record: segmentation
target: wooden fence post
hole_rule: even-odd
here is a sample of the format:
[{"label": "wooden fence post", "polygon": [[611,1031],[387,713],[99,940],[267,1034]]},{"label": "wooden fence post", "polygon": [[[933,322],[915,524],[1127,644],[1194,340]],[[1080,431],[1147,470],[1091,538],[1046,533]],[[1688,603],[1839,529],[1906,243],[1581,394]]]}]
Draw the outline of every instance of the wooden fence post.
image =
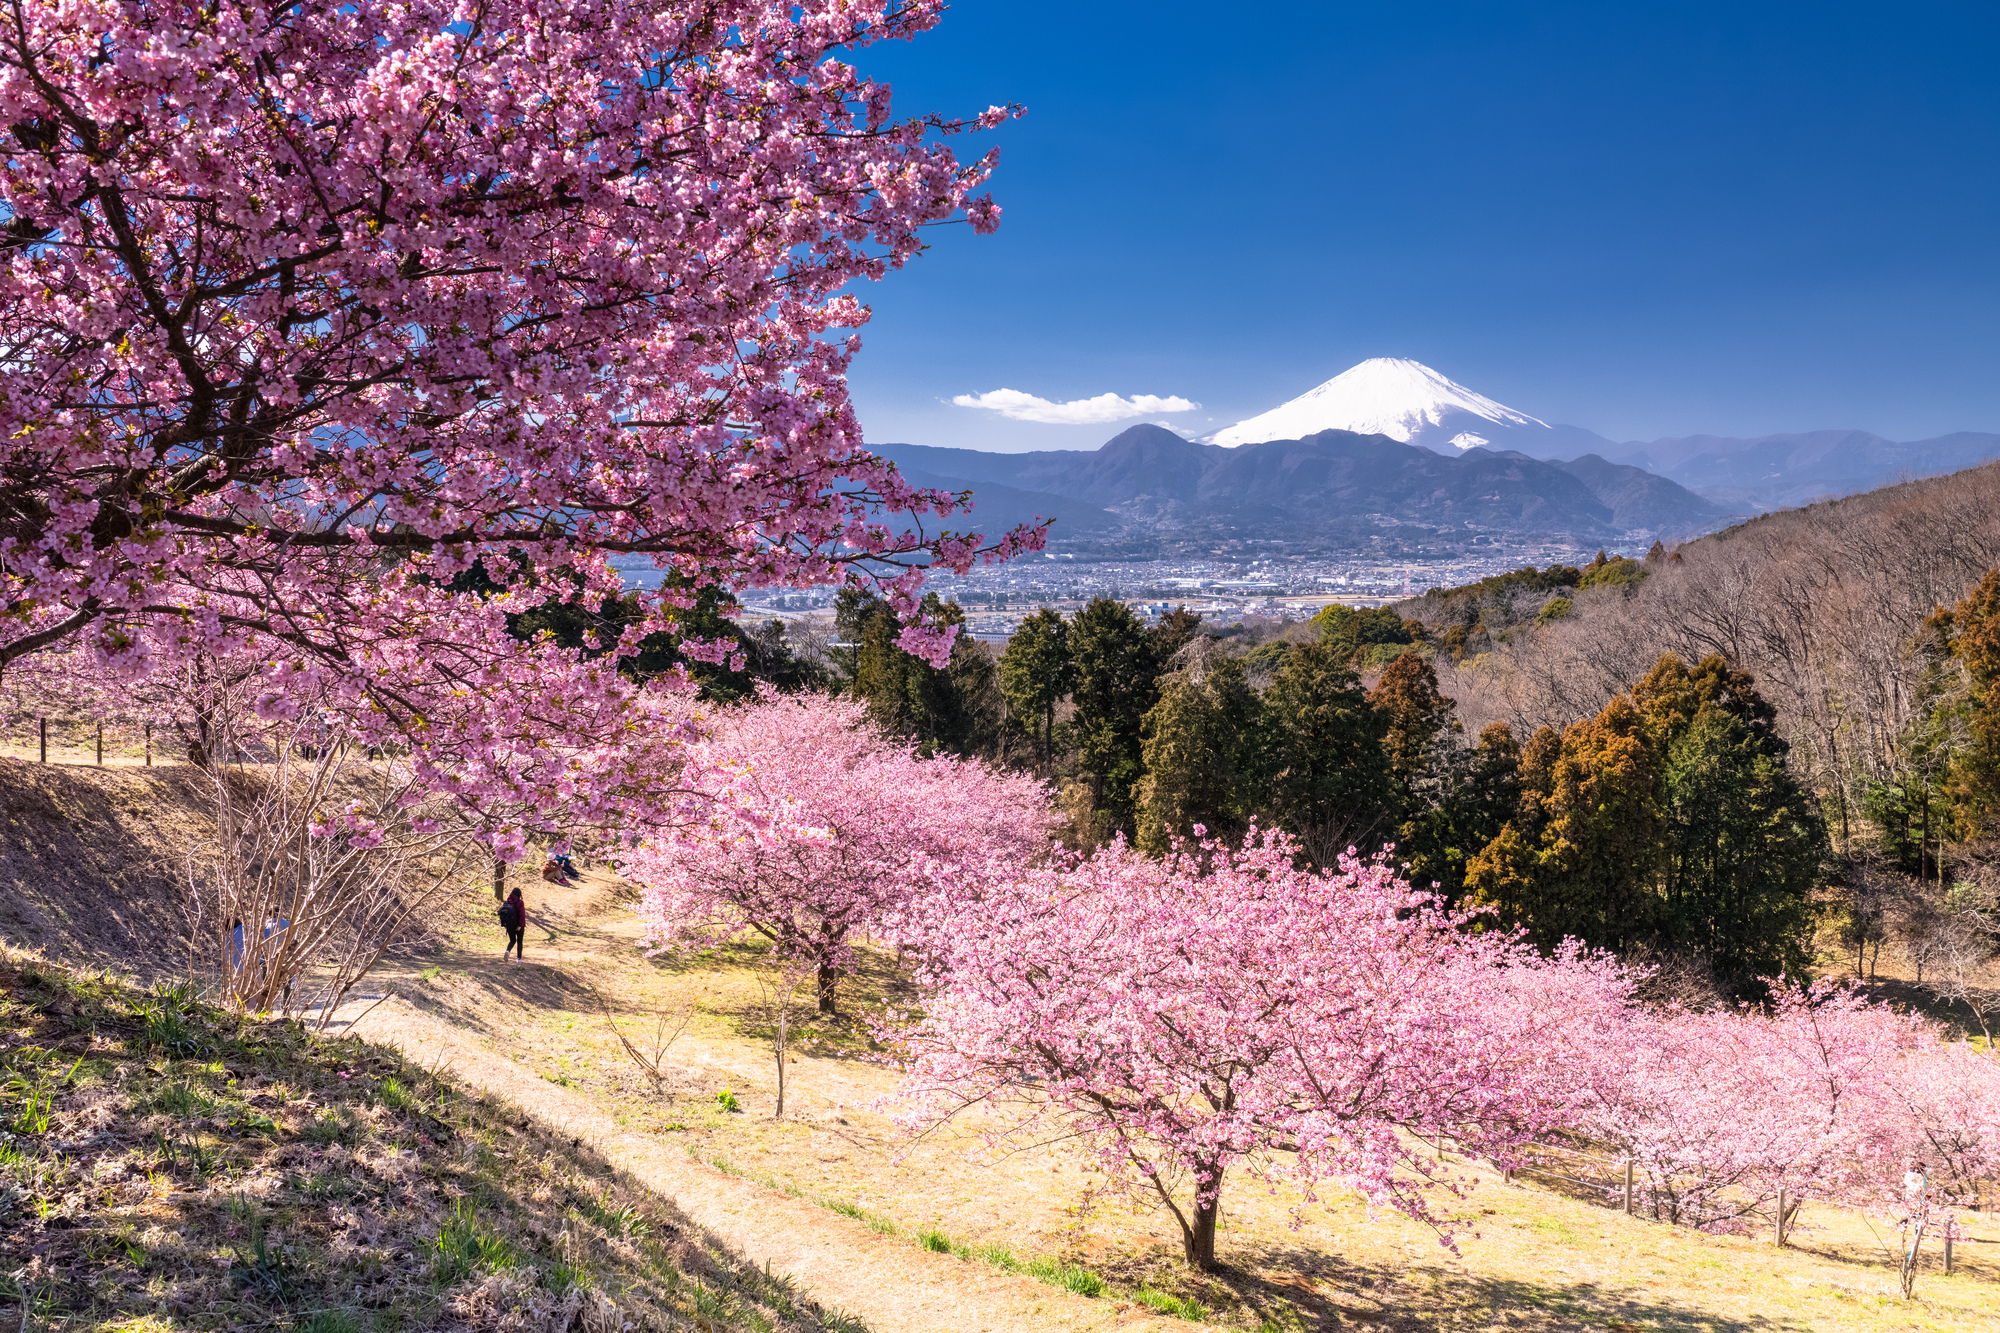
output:
[{"label": "wooden fence post", "polygon": [[103,726],[100,721],[96,727],[96,735],[95,739],[96,749],[96,766],[103,767]]},{"label": "wooden fence post", "polygon": [[147,722],[145,726],[145,766],[152,767],[151,733],[151,723]]},{"label": "wooden fence post", "polygon": [[1624,1161],[1623,1188],[1623,1210],[1629,1217],[1634,1211],[1634,1159],[1629,1156]]},{"label": "wooden fence post", "polygon": [[46,717],[39,718],[39,738],[40,752],[39,761],[43,764],[47,764],[47,730]]},{"label": "wooden fence post", "polygon": [[1777,1205],[1777,1214],[1775,1224],[1775,1239],[1778,1246],[1783,1247],[1786,1242],[1786,1233],[1785,1229],[1788,1200],[1788,1191],[1781,1187],[1778,1192]]},{"label": "wooden fence post", "polygon": [[1946,1275],[1952,1274],[1954,1267],[1954,1250],[1953,1237],[1951,1231],[1947,1229],[1943,1238],[1943,1268]]}]

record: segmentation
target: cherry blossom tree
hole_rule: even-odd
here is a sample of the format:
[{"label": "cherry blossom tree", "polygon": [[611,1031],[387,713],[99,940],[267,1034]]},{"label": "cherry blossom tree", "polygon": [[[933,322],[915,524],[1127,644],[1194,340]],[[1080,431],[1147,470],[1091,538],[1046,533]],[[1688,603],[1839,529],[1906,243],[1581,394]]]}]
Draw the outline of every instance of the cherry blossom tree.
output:
[{"label": "cherry blossom tree", "polygon": [[[2000,1171],[2000,1061],[1990,1051],[1946,1040],[1934,1025],[1830,983],[1804,986],[1777,982],[1769,1005],[1704,1012],[1631,1010],[1590,1062],[1595,1090],[1574,1126],[1589,1142],[1632,1159],[1640,1203],[1660,1219],[1716,1231],[1743,1230],[1753,1218],[1779,1215],[1780,1235],[1789,1230],[1802,1203],[1815,1199],[1862,1208],[1880,1216],[1891,1228],[1954,1226],[1954,1211],[1973,1202],[1979,1182]],[[1906,1182],[1913,1175],[1922,1179],[1920,1218]],[[1914,1280],[1907,1256],[1918,1240],[1907,1239],[1903,1276]]]},{"label": "cherry blossom tree", "polygon": [[1234,1167],[1289,1177],[1307,1191],[1331,1181],[1444,1229],[1427,1196],[1434,1185],[1461,1191],[1470,1181],[1421,1140],[1449,1140],[1472,1152],[1508,1157],[1532,1136],[1568,1122],[1588,1090],[1576,1073],[1601,1031],[1615,1028],[1629,991],[1617,965],[1570,950],[1546,961],[1504,931],[1473,932],[1429,895],[1413,892],[1383,858],[1303,872],[1288,838],[1254,830],[1240,847],[1183,846],[1154,861],[1117,842],[1093,855],[1027,869],[984,895],[962,900],[956,929],[936,933],[927,978],[937,988],[921,1019],[901,1034],[913,1127],[985,1102],[1016,1109],[1004,1134],[1079,1141],[1118,1184],[1154,1193],[1179,1223],[1189,1264],[1213,1269],[1222,1183]]},{"label": "cherry blossom tree", "polygon": [[843,287],[888,274],[922,249],[922,228],[956,219],[990,231],[999,211],[980,190],[994,159],[961,163],[945,140],[1006,117],[894,119],[888,90],[849,63],[856,47],[919,35],[942,14],[942,0],[672,0],[586,4],[485,0],[210,6],[176,0],[37,0],[0,13],[0,383],[0,667],[71,645],[111,687],[201,657],[252,662],[267,717],[332,706],[354,732],[413,747],[420,778],[439,787],[631,821],[659,786],[657,756],[600,765],[632,731],[635,688],[615,662],[509,638],[505,618],[553,596],[597,602],[622,588],[614,560],[671,574],[615,649],[667,624],[699,589],[855,581],[880,589],[910,622],[903,644],[942,661],[951,635],[915,622],[924,566],[960,569],[1040,543],[1038,528],[987,539],[938,527],[965,498],[912,488],[863,446],[844,380],[867,310]]},{"label": "cherry blossom tree", "polygon": [[1046,791],[1038,781],[951,757],[917,758],[907,743],[884,738],[868,724],[865,702],[818,695],[782,695],[769,691],[704,720],[709,734],[689,748],[708,818],[689,820],[669,834],[649,840],[620,860],[620,870],[642,888],[641,911],[651,942],[662,947],[713,945],[747,930],[764,937],[783,961],[815,972],[820,1012],[835,1013],[837,979],[849,967],[856,936],[912,934],[944,913],[938,904],[959,899],[1041,855],[1052,837],[1053,818]]},{"label": "cherry blossom tree", "polygon": [[1699,1012],[1633,1010],[1597,1062],[1598,1094],[1579,1127],[1588,1138],[1633,1161],[1640,1202],[1659,1219],[1711,1230],[1740,1229],[1753,1214],[1769,1213],[1783,1191],[1792,1207],[1810,1197],[1851,1199],[1865,1193],[1885,1162],[1908,1150],[1907,1134],[1897,1132],[1890,1082],[1934,1040],[1919,1021],[1830,986],[1804,988],[1780,983],[1769,1006]]}]

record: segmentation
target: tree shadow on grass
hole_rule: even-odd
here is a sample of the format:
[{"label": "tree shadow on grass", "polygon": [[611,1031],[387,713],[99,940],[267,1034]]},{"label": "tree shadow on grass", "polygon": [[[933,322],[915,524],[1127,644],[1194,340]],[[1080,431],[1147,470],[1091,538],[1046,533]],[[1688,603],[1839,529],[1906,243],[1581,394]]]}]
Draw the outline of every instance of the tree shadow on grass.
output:
[{"label": "tree shadow on grass", "polygon": [[1422,1261],[1403,1268],[1361,1263],[1310,1249],[1261,1251],[1250,1265],[1232,1265],[1208,1276],[1192,1274],[1171,1251],[1157,1249],[1147,1254],[1095,1267],[1121,1287],[1142,1287],[1195,1300],[1211,1310],[1230,1310],[1267,1329],[1322,1331],[1361,1329],[1405,1333],[1497,1327],[1534,1333],[1658,1330],[1674,1333],[1807,1333],[1810,1324],[1782,1316],[1733,1317],[1677,1304],[1636,1289],[1588,1281],[1501,1279],[1451,1271]]},{"label": "tree shadow on grass", "polygon": [[[886,1009],[910,1010],[920,998],[907,970],[891,952],[864,945],[855,948],[850,969],[838,980],[838,1014],[820,1015],[810,980],[796,993],[787,1018],[790,1048],[802,1055],[841,1061],[872,1061],[881,1049],[874,1039],[874,1021]],[[740,968],[748,975],[771,967],[771,947],[763,938],[747,935],[700,952],[684,951],[650,957],[647,961],[657,972],[684,977]],[[703,1008],[727,1020],[738,1037],[763,1044],[776,1036],[775,1018],[755,986],[746,980],[728,999],[714,989],[703,996]]]},{"label": "tree shadow on grass", "polygon": [[[398,994],[414,1008],[489,1037],[517,1036],[524,1013],[561,1010],[594,1015],[597,1006],[586,983],[552,960],[544,962],[531,956],[520,962],[483,962],[467,966],[461,960],[453,972],[461,985],[435,991],[421,985],[397,986]],[[474,989],[468,994],[462,985],[469,982]]]}]

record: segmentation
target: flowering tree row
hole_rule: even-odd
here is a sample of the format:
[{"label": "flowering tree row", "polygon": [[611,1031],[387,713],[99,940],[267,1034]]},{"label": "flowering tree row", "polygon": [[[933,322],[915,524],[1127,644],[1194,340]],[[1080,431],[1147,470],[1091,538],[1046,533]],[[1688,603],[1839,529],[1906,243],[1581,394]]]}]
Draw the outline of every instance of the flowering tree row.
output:
[{"label": "flowering tree row", "polygon": [[1085,857],[1050,846],[1046,792],[961,759],[920,759],[869,730],[861,702],[767,695],[712,718],[713,737],[696,745],[717,816],[627,857],[655,941],[711,943],[747,929],[766,936],[780,955],[833,976],[863,933],[902,946],[924,994],[921,1017],[891,1033],[906,1067],[906,1118],[914,1128],[979,1104],[1006,1107],[995,1140],[1068,1141],[1091,1154],[1117,1186],[1152,1196],[1178,1220],[1188,1262],[1211,1268],[1224,1183],[1240,1174],[1292,1183],[1307,1201],[1332,1186],[1451,1230],[1437,1201],[1473,1183],[1438,1147],[1511,1165],[1526,1161],[1534,1142],[1565,1133],[1635,1161],[1644,1203],[1665,1221],[1729,1230],[1778,1198],[1834,1200],[1908,1214],[1903,1180],[1914,1162],[1946,1203],[2000,1172],[2000,1060],[1943,1038],[1928,1024],[1838,989],[1774,982],[1770,1004],[1700,1012],[1638,1003],[1633,970],[1571,942],[1544,956],[1523,937],[1411,887],[1385,855],[1310,871],[1287,836],[1254,829],[1240,844],[1178,844],[1156,859],[1115,842]]},{"label": "flowering tree row", "polygon": [[1660,1219],[1717,1230],[1738,1229],[1752,1213],[1816,1198],[1899,1214],[1909,1211],[1905,1179],[1914,1166],[1942,1203],[1963,1206],[1973,1200],[1979,1182],[2000,1173],[2000,1061],[1991,1052],[1944,1040],[1931,1023],[1823,982],[1815,986],[1777,985],[1769,1006],[1707,1012],[1627,1010],[1614,1041],[1592,1061],[1592,1093],[1574,1129],[1635,1164],[1641,1203]]}]

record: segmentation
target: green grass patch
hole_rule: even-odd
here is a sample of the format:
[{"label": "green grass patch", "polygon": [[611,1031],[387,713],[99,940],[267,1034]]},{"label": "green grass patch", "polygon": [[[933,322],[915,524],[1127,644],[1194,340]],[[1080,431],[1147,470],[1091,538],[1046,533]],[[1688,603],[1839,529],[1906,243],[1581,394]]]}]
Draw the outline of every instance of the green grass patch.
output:
[{"label": "green grass patch", "polygon": [[478,1275],[520,1267],[521,1259],[513,1245],[486,1226],[469,1200],[460,1200],[442,1225],[433,1246],[432,1269],[434,1279],[439,1286],[449,1286]]},{"label": "green grass patch", "polygon": [[1047,1257],[1037,1257],[1023,1264],[1020,1271],[1045,1283],[1087,1297],[1097,1297],[1103,1294],[1106,1284],[1100,1276],[1086,1268]]},{"label": "green grass patch", "polygon": [[1132,1294],[1134,1299],[1161,1313],[1187,1320],[1199,1322],[1207,1319],[1208,1311],[1197,1302],[1191,1299],[1157,1291],[1149,1288],[1142,1287]]},{"label": "green grass patch", "polygon": [[836,1213],[862,1222],[877,1234],[894,1235],[898,1230],[897,1225],[887,1217],[869,1210],[854,1202],[824,1198],[816,1201],[823,1207]]}]

